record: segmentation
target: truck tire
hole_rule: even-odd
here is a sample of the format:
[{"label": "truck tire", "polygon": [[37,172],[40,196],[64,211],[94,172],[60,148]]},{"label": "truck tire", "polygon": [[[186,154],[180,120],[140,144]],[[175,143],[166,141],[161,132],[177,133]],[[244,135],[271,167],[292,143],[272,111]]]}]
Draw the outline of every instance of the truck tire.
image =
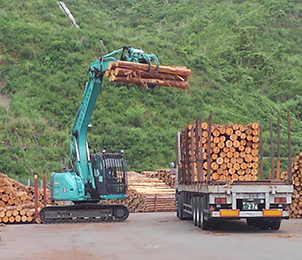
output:
[{"label": "truck tire", "polygon": [[271,223],[268,221],[264,221],[264,220],[260,222],[260,229],[263,230],[269,230]]},{"label": "truck tire", "polygon": [[281,220],[279,219],[274,219],[276,220],[266,221],[262,220],[259,224],[260,229],[263,230],[270,230],[268,229],[275,230],[279,230],[279,229],[281,225]]},{"label": "truck tire", "polygon": [[181,220],[184,220],[184,216],[182,215],[184,215],[183,208],[183,194],[180,194],[179,198],[178,199],[177,213],[177,217]]},{"label": "truck tire", "polygon": [[279,229],[281,225],[281,220],[275,220],[273,221],[272,221],[270,225],[272,231],[273,230],[279,230]]},{"label": "truck tire", "polygon": [[196,208],[196,219],[197,225],[200,229],[201,227],[200,222],[201,224],[200,217],[200,211],[199,198],[197,199]]},{"label": "truck tire", "polygon": [[201,210],[201,215],[200,220],[201,218],[201,223],[200,225],[202,229],[203,230],[207,230],[211,229],[211,225],[210,225],[209,221],[204,219],[204,212],[205,211]]},{"label": "truck tire", "polygon": [[248,225],[251,226],[255,227],[256,228],[261,228],[263,225],[264,230],[265,229],[265,225],[263,219],[255,218],[247,218],[247,220],[246,220]]},{"label": "truck tire", "polygon": [[180,193],[178,200],[177,213],[177,217],[181,220],[190,220],[192,219],[192,215],[188,214],[189,213],[184,212],[184,194],[182,193]]},{"label": "truck tire", "polygon": [[[246,220],[248,225],[251,226],[257,227],[257,220],[258,222],[260,221],[254,218],[247,218]],[[260,225],[259,223],[259,225],[258,228]]]},{"label": "truck tire", "polygon": [[205,220],[204,215],[204,209],[202,201],[202,198],[198,198],[197,205],[197,211],[198,227],[199,227],[203,230],[208,230],[210,229],[210,225],[209,221]]},{"label": "truck tire", "polygon": [[193,223],[196,227],[198,225],[197,216],[197,202],[198,198],[194,197],[192,200],[192,205],[193,219]]}]

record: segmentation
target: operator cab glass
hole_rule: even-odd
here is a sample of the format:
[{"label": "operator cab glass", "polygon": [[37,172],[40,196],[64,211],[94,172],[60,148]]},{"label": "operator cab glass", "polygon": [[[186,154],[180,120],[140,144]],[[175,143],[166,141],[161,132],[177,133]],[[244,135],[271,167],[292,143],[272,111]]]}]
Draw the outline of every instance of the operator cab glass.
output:
[{"label": "operator cab glass", "polygon": [[125,161],[122,154],[114,152],[106,152],[99,154],[92,154],[91,159],[94,175],[96,187],[98,192],[99,196],[106,195],[121,195],[126,193],[126,168]]}]

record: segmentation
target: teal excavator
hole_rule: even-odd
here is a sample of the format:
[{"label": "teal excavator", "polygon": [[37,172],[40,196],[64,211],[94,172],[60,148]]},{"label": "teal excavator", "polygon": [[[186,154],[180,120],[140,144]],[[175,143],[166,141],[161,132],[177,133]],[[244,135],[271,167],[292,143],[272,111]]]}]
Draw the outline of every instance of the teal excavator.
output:
[{"label": "teal excavator", "polygon": [[140,49],[135,49],[129,46],[125,46],[120,49],[101,57],[96,61],[90,64],[89,71],[89,79],[85,86],[83,98],[70,134],[71,166],[71,170],[65,170],[61,173],[51,173],[51,197],[53,201],[60,201],[71,202],[64,205],[53,205],[42,208],[39,215],[42,223],[81,222],[122,221],[128,218],[129,210],[125,205],[119,204],[100,204],[99,200],[125,199],[127,186],[126,175],[126,162],[121,151],[105,150],[96,150],[91,154],[86,138],[89,123],[103,80],[103,76],[108,69],[109,63],[117,61],[124,61],[147,64],[151,67],[151,63],[155,63],[158,68],[159,62],[157,58],[154,54],[146,54]]}]

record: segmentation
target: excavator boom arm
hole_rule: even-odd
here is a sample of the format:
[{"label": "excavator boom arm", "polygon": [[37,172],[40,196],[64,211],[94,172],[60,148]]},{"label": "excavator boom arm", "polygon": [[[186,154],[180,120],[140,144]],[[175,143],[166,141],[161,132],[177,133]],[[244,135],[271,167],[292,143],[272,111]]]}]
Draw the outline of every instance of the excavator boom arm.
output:
[{"label": "excavator boom arm", "polygon": [[85,186],[88,182],[95,190],[95,185],[93,175],[88,146],[86,139],[87,132],[90,119],[95,106],[96,101],[101,88],[104,73],[108,70],[109,63],[121,60],[139,63],[148,63],[150,66],[153,61],[158,67],[159,65],[158,58],[153,54],[146,54],[140,49],[135,49],[129,46],[125,46],[122,48],[112,52],[100,58],[96,61],[90,64],[89,71],[89,80],[86,84],[83,98],[70,134],[71,144],[70,142],[71,157],[75,164],[75,169]]},{"label": "excavator boom arm", "polygon": [[[89,71],[89,79],[85,86],[83,98],[70,133],[70,148],[72,165],[72,169],[59,173],[53,172],[51,175],[51,198],[55,201],[71,201],[76,205],[61,205],[44,207],[40,212],[40,219],[45,223],[77,222],[122,221],[128,217],[129,213],[129,209],[124,205],[114,204],[116,205],[104,205],[97,203],[102,199],[125,199],[127,186],[125,161],[121,153],[113,151],[102,151],[99,153],[94,152],[90,155],[86,137],[90,120],[102,85],[104,73],[108,70],[107,75],[120,70],[115,67],[122,64],[130,64],[130,70],[134,78],[129,77],[129,67],[127,71],[127,76],[113,79],[109,77],[110,81],[130,83],[135,84],[139,86],[147,84],[182,88],[186,88],[188,84],[183,84],[190,72],[191,71],[183,71],[182,67],[175,67],[159,66],[158,58],[153,54],[146,54],[140,49],[135,49],[129,46],[125,46],[122,48],[112,52],[102,57],[90,64]],[[150,65],[154,62],[156,66]],[[135,78],[139,75],[139,79]]]}]

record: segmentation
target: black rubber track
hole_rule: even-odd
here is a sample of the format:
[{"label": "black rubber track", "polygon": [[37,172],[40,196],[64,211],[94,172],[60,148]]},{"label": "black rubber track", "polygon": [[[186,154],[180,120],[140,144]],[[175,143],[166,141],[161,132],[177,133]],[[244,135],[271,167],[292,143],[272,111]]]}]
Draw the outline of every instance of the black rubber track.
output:
[{"label": "black rubber track", "polygon": [[[123,221],[127,219],[129,215],[129,209],[125,205],[119,204],[92,204],[84,203],[86,204],[74,205],[63,206],[61,205],[49,206],[42,208],[39,214],[42,223],[48,224],[65,223],[86,223],[95,222],[93,223],[100,222],[119,222]],[[46,218],[45,213],[49,212],[62,211],[69,212],[72,216],[75,212],[79,211],[83,212],[84,210],[88,214],[90,210],[92,211],[99,210],[107,210],[113,212],[117,209],[122,209],[127,213],[122,217],[120,218],[113,215],[115,214],[109,214],[108,216],[104,216],[96,218],[97,217],[75,218]]]}]

